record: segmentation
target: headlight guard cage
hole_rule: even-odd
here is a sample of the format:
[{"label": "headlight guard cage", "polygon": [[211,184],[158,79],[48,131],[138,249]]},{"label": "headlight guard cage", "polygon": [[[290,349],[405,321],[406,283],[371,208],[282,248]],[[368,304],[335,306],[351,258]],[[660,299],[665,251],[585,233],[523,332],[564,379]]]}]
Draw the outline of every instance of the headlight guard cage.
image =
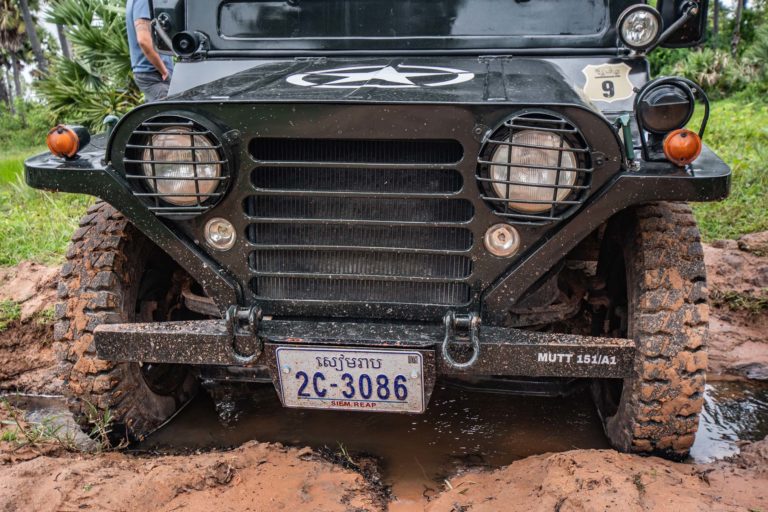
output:
[{"label": "headlight guard cage", "polygon": [[[592,150],[584,136],[576,125],[560,113],[542,109],[526,109],[513,115],[497,128],[485,142],[479,155],[476,176],[482,197],[496,214],[513,224],[541,225],[561,221],[575,212],[585,200],[591,187],[593,169]],[[540,149],[570,152],[575,156],[577,166],[571,169],[561,166],[546,169],[558,171],[553,185],[537,185],[494,179],[491,168],[496,165],[515,167],[529,167],[525,164],[512,162],[504,164],[492,161],[493,154],[500,145],[530,147],[512,142],[513,134],[523,130],[535,130],[554,133],[564,138],[571,148],[553,149],[545,146]],[[544,202],[549,208],[539,213],[527,213],[515,210],[509,203],[521,203],[526,201],[499,197],[492,185],[501,183],[521,186],[535,186],[552,190],[552,200]],[[559,173],[564,170],[577,174],[573,185],[559,185]],[[564,188],[570,189],[570,193],[561,199],[557,199],[557,191]],[[534,165],[530,168],[543,168]]]},{"label": "headlight guard cage", "polygon": [[[231,181],[234,167],[232,154],[224,143],[225,137],[222,129],[211,121],[187,112],[168,111],[137,120],[132,126],[121,127],[126,135],[112,146],[112,162],[116,169],[129,183],[133,195],[139,198],[157,216],[184,220],[199,216],[214,207],[225,195]],[[195,205],[177,205],[165,200],[165,196],[178,196],[180,193],[161,193],[150,186],[141,166],[147,163],[143,155],[148,148],[167,150],[184,150],[188,148],[195,154],[194,142],[189,146],[167,147],[155,147],[152,142],[153,136],[162,134],[161,130],[177,126],[186,130],[182,135],[190,135],[190,140],[194,141],[196,135],[206,137],[213,145],[199,148],[200,151],[216,151],[217,161],[195,161],[189,162],[195,170],[195,176],[186,178],[152,178],[156,179],[182,179],[199,182],[208,181],[218,181],[217,185],[211,192],[203,192],[197,189]],[[220,174],[215,177],[197,176],[197,166],[220,164]],[[180,162],[180,166],[188,162]]]}]

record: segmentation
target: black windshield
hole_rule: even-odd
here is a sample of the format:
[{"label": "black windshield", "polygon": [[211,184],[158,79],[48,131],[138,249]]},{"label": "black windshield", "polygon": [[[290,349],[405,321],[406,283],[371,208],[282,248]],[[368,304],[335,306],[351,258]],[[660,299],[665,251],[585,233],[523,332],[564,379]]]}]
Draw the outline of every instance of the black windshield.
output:
[{"label": "black windshield", "polygon": [[367,52],[468,50],[545,49],[571,48],[602,49],[617,47],[614,25],[619,13],[637,0],[281,0],[185,0],[185,22],[187,30],[196,30],[206,34],[213,55],[245,51],[289,53],[339,51]]},{"label": "black windshield", "polygon": [[436,38],[449,36],[479,38],[528,35],[593,35],[602,32],[608,20],[606,4],[593,0],[584,3],[566,15],[560,11],[565,6],[572,6],[573,2],[557,0],[296,0],[291,2],[268,0],[236,1],[223,2],[219,12],[219,28],[222,36],[232,38]]}]

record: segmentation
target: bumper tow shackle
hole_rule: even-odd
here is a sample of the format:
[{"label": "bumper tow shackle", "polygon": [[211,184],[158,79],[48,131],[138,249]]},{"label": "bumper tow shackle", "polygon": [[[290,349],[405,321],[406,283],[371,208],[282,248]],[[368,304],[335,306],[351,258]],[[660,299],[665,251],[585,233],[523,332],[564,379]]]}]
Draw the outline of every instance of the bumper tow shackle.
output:
[{"label": "bumper tow shackle", "polygon": [[[478,361],[480,350],[480,341],[479,337],[480,317],[474,313],[458,316],[451,311],[446,314],[443,319],[445,330],[445,335],[441,347],[442,356],[446,364],[453,369],[458,370],[463,370],[471,367]],[[463,330],[467,331],[469,337],[472,353],[468,360],[461,362],[457,362],[450,353],[450,345],[456,338],[456,334],[457,330]]]},{"label": "bumper tow shackle", "polygon": [[[261,309],[257,307],[253,307],[243,310],[239,309],[235,306],[231,306],[226,312],[225,319],[231,339],[230,347],[232,351],[233,358],[239,363],[244,365],[248,365],[256,361],[263,351],[262,341],[258,337],[259,324],[262,317],[262,313]],[[255,339],[257,344],[255,348],[251,354],[243,354],[237,346],[238,335],[244,335]]]}]

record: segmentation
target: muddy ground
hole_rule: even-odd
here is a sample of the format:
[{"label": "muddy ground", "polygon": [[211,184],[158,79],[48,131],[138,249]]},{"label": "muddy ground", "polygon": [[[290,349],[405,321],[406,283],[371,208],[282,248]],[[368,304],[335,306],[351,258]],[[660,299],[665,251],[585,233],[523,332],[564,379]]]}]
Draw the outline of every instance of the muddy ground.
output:
[{"label": "muddy ground", "polygon": [[[355,454],[287,447],[278,444],[248,442],[233,450],[171,455],[112,453],[82,453],[67,439],[43,436],[37,443],[21,442],[24,436],[4,436],[0,444],[0,510],[209,510],[214,502],[218,510],[429,510],[433,511],[466,510],[768,510],[768,440],[746,445],[735,459],[707,464],[677,464],[658,459],[620,454],[610,450],[578,450],[527,457],[501,469],[462,472],[439,483],[442,491],[419,500],[397,500],[381,482],[373,462]],[[768,380],[768,232],[748,235],[737,241],[719,241],[705,248],[712,302],[709,380]],[[0,392],[12,393],[59,394],[61,388],[52,347],[51,311],[57,282],[56,269],[26,262],[14,268],[0,269],[0,301],[19,303],[18,317],[0,335]],[[36,430],[6,404],[0,414],[3,431]]]}]

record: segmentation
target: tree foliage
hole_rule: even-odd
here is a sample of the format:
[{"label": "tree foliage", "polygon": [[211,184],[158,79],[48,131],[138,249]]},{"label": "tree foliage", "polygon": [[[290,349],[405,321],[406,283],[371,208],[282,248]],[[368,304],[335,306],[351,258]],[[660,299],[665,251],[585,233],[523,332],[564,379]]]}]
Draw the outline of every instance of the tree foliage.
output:
[{"label": "tree foliage", "polygon": [[[736,95],[752,98],[761,97],[768,92],[768,7],[765,0],[751,1],[744,6],[744,0],[738,0],[730,7],[720,0],[718,28],[715,32],[714,8],[709,10],[710,37],[708,42],[696,49],[660,49],[650,54],[652,73],[656,75],[680,75],[695,81],[701,85],[713,99]],[[739,15],[738,8],[739,4],[744,7]]]},{"label": "tree foliage", "polygon": [[84,124],[97,129],[106,115],[125,113],[140,101],[141,95],[132,80],[129,51],[125,31],[124,3],[119,0],[59,0],[51,4],[46,14],[48,22],[66,27],[66,34],[71,46],[72,60],[59,56],[53,59],[49,74],[37,83],[37,89],[46,101],[57,119]]}]

